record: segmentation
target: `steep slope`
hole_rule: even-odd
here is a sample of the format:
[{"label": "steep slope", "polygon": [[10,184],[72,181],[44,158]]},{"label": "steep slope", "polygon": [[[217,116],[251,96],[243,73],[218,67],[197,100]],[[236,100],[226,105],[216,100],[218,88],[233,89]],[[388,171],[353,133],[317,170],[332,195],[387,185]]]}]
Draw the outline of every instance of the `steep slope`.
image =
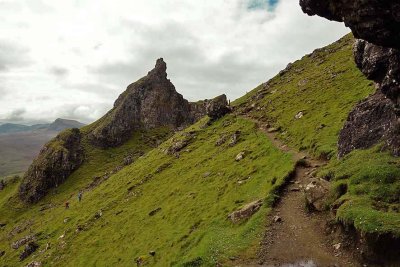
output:
[{"label": "steep slope", "polygon": [[[2,230],[0,249],[6,251],[0,262],[12,265],[17,264],[20,251],[10,248],[9,243],[19,240],[30,232],[36,235],[36,241],[40,248],[34,259],[43,263],[60,266],[89,266],[93,265],[108,266],[125,266],[134,264],[135,258],[142,257],[143,261],[156,266],[197,266],[201,264],[208,266],[241,252],[255,247],[263,231],[264,217],[275,197],[275,193],[294,167],[290,156],[273,147],[269,140],[254,128],[254,123],[231,116],[227,116],[206,127],[207,118],[183,132],[179,132],[167,141],[96,186],[83,183],[74,174],[52,194],[37,204],[27,209],[17,210],[18,204],[7,199],[17,188],[11,186],[3,194],[0,216],[6,225]],[[250,219],[244,219],[235,224],[226,218],[230,213],[255,200],[261,200],[262,206]],[[79,203],[73,196],[70,200],[70,209],[66,210],[63,205],[65,200],[76,194],[80,190],[84,190],[83,201]],[[245,152],[242,159],[234,160],[240,152]],[[23,230],[18,232],[11,230],[17,226]],[[149,255],[149,251],[155,251],[155,257]],[[77,172],[83,172],[84,164]],[[51,247],[45,250],[47,242]]]},{"label": "steep slope", "polygon": [[[353,38],[349,35],[324,49],[318,49],[313,53],[294,63],[271,80],[257,88],[236,102],[238,113],[250,116],[268,125],[271,131],[276,131],[279,138],[292,147],[308,151],[316,156],[331,159],[329,165],[321,170],[317,176],[333,182],[331,201],[331,207],[338,220],[348,227],[356,229],[361,242],[358,246],[368,260],[379,261],[379,254],[385,261],[398,254],[400,235],[400,198],[399,160],[384,149],[385,140],[381,130],[390,119],[391,113],[385,112],[385,104],[392,105],[385,102],[373,110],[376,114],[375,120],[368,121],[366,117],[359,116],[366,123],[370,123],[369,128],[375,124],[376,131],[365,131],[361,126],[353,131],[364,132],[364,137],[357,140],[368,143],[370,139],[375,138],[367,147],[374,146],[367,150],[356,150],[341,159],[337,159],[339,134],[350,112],[354,106],[366,105],[365,102],[357,103],[375,91],[373,84],[365,79],[354,63],[352,52]],[[345,131],[350,131],[346,123]]]},{"label": "steep slope", "polygon": [[[376,147],[370,150],[355,151],[340,159],[336,159],[338,135],[353,107],[374,91],[374,87],[357,68],[352,57],[353,39],[350,35],[327,47],[316,51],[291,65],[267,83],[261,85],[234,103],[234,113],[219,119],[214,118],[212,124],[207,117],[183,131],[172,134],[170,126],[136,130],[121,146],[104,149],[95,145],[87,136],[98,126],[104,126],[103,121],[81,129],[83,136],[81,143],[86,158],[81,166],[69,176],[63,184],[51,189],[38,203],[26,206],[17,198],[19,183],[11,180],[0,193],[0,256],[0,265],[12,266],[36,261],[50,266],[128,266],[141,262],[150,266],[196,266],[235,265],[236,258],[255,258],[272,207],[286,182],[292,177],[295,163],[291,155],[280,150],[258,129],[260,125],[274,133],[286,145],[330,160],[328,166],[315,170],[318,176],[333,181],[331,204],[337,219],[367,237],[364,241],[376,246],[388,245],[379,237],[398,236],[400,227],[398,211],[398,159]],[[19,263],[24,247],[12,248],[13,243],[26,239],[40,247]],[[75,197],[80,190],[84,193],[82,203]],[[69,210],[64,207],[66,200],[71,204]],[[208,105],[217,108],[225,105]]]},{"label": "steep slope", "polygon": [[[154,68],[144,77],[129,86],[116,100],[112,109],[99,120],[79,130],[74,128],[75,141],[70,145],[71,130],[67,130],[48,143],[40,153],[24,176],[19,195],[22,200],[27,203],[33,203],[38,201],[46,195],[48,191],[63,182],[86,161],[90,160],[90,152],[97,148],[105,149],[99,154],[107,154],[106,149],[120,146],[127,142],[135,133],[150,132],[159,130],[164,131],[167,127],[170,132],[186,125],[190,125],[208,113],[213,117],[215,112],[225,106],[223,115],[228,112],[226,95],[222,95],[214,99],[190,103],[177,93],[173,84],[167,79],[166,64],[162,59],[158,59]],[[144,148],[137,151],[132,151],[131,154],[137,155],[147,150],[151,144],[142,142],[136,145]],[[71,122],[58,120],[49,127],[56,128]],[[120,168],[119,163],[115,163],[113,168]],[[159,144],[164,139],[158,139]],[[132,158],[128,161],[133,160],[131,155],[125,155]]]}]

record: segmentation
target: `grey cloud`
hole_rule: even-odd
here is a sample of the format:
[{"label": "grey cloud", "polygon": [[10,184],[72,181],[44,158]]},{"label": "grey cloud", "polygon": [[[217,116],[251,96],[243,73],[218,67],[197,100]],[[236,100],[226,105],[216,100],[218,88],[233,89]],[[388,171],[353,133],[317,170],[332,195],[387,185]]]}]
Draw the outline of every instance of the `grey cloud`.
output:
[{"label": "grey cloud", "polygon": [[59,78],[65,77],[69,73],[68,69],[61,67],[54,66],[52,67],[51,67],[49,71],[51,71],[49,72]]},{"label": "grey cloud", "polygon": [[272,74],[276,69],[269,67],[264,64],[256,62],[242,61],[237,58],[242,58],[239,53],[227,53],[212,61],[207,58],[207,51],[201,48],[196,36],[187,30],[180,24],[170,23],[164,25],[160,28],[154,28],[141,25],[131,24],[126,21],[122,24],[133,29],[134,38],[139,38],[145,42],[138,46],[137,44],[131,46],[126,60],[122,62],[111,62],[98,67],[89,69],[90,72],[97,74],[99,78],[106,82],[119,82],[118,86],[121,91],[130,83],[145,75],[154,65],[156,59],[160,57],[164,58],[168,65],[168,71],[170,79],[176,86],[178,91],[191,100],[195,100],[214,97],[216,95],[222,93],[228,93],[233,99],[243,94],[243,90],[250,90],[253,88],[245,88],[250,85],[255,86],[263,81],[257,80],[261,77],[267,77],[268,74]]},{"label": "grey cloud", "polygon": [[8,114],[4,120],[7,121],[14,122],[23,121],[24,119],[23,115],[27,112],[26,111],[24,108],[18,108],[13,110]]},{"label": "grey cloud", "polygon": [[29,56],[29,50],[16,44],[10,42],[6,40],[0,40],[0,72],[5,71],[7,71],[13,67],[20,67],[29,65],[31,62],[28,56]]}]

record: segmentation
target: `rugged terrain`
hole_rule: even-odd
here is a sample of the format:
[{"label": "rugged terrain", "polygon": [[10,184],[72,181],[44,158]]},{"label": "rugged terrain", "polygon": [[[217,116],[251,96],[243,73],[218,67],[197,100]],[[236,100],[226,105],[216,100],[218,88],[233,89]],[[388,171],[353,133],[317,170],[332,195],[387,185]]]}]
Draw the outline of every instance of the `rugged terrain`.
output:
[{"label": "rugged terrain", "polygon": [[[165,61],[160,60],[148,75],[128,87],[115,103],[114,108],[100,120],[84,128],[65,131],[46,145],[22,180],[8,179],[2,183],[0,194],[0,264],[6,266],[24,266],[31,263],[53,266],[128,266],[136,264],[154,266],[246,266],[254,264],[292,264],[303,261],[319,265],[360,265],[364,262],[376,264],[388,264],[395,259],[400,234],[399,197],[400,193],[399,160],[385,150],[385,138],[368,143],[369,149],[360,150],[353,148],[337,157],[341,150],[337,144],[349,114],[356,105],[375,92],[374,84],[366,79],[353,61],[353,37],[349,35],[335,43],[312,53],[289,65],[275,77],[236,101],[228,108],[225,96],[193,103],[186,101],[167,78]],[[303,191],[323,187],[323,202],[310,191],[308,203],[309,213],[302,202]],[[285,251],[296,250],[306,238],[305,233],[313,233],[313,242],[306,243],[304,253],[285,257]],[[294,227],[297,238],[293,239],[285,233]],[[81,202],[76,198],[79,191],[84,194]],[[165,105],[165,98],[174,100]],[[289,217],[293,212],[298,218]]]}]

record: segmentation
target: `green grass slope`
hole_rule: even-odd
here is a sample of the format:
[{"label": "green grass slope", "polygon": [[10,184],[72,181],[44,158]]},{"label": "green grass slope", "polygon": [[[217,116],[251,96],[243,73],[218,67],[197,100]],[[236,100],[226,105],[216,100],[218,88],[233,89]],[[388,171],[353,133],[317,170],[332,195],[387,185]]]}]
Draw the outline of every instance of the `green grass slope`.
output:
[{"label": "green grass slope", "polygon": [[[305,150],[318,157],[332,158],[327,168],[320,172],[320,176],[334,181],[334,191],[332,195],[332,202],[338,210],[337,215],[338,220],[354,226],[361,232],[381,235],[387,233],[400,237],[400,160],[381,150],[380,146],[364,151],[355,151],[341,160],[336,159],[338,135],[349,113],[357,103],[375,91],[372,83],[365,78],[355,65],[352,53],[352,45],[354,40],[351,35],[347,35],[339,41],[306,56],[292,64],[288,69],[236,101],[235,104],[239,113],[243,113],[269,124],[275,128],[280,129],[278,135],[285,143],[300,150]],[[300,118],[295,118],[300,111],[304,115]]]},{"label": "green grass slope", "polygon": [[[241,98],[234,102],[238,109],[257,119],[270,123],[274,128],[281,128],[280,138],[291,146],[300,150],[307,150],[316,156],[333,157],[336,153],[337,136],[349,113],[358,101],[362,100],[375,90],[371,82],[367,80],[355,65],[352,52],[353,36],[347,35],[339,41],[306,56],[292,64],[287,70],[283,71],[268,82],[261,85]],[[300,112],[304,113],[302,118],[296,119],[295,117]]]},{"label": "green grass slope", "polygon": [[[134,264],[134,259],[141,256],[151,265],[160,266],[196,266],[202,264],[209,266],[241,253],[251,254],[262,236],[265,217],[270,208],[270,202],[277,187],[281,185],[294,166],[291,155],[282,153],[261,133],[256,131],[253,123],[244,119],[228,116],[204,128],[204,120],[176,135],[120,171],[96,187],[84,193],[83,201],[79,203],[74,195],[95,172],[98,166],[84,166],[80,169],[53,193],[36,205],[24,209],[9,199],[18,187],[10,186],[5,192],[1,192],[1,207],[0,218],[7,224],[0,232],[0,249],[7,252],[0,260],[0,265],[11,266],[18,265],[18,255],[21,249],[16,250],[10,249],[10,243],[30,233],[37,234],[41,252],[37,252],[23,263],[25,264],[34,259],[47,265],[58,266],[130,266]],[[266,202],[259,211],[248,220],[234,225],[227,217],[231,212],[250,202],[261,198]],[[172,145],[183,138],[190,143],[181,151],[179,157],[165,152]],[[239,142],[234,146],[229,145],[231,134],[240,130]],[[235,161],[236,154],[246,150],[246,157],[239,162]],[[71,208],[67,210],[63,208],[64,199],[71,197]],[[227,137],[226,143],[216,147],[216,142],[223,136]],[[16,225],[23,229],[19,234],[12,230]],[[108,156],[103,153],[101,161],[107,164]],[[39,209],[52,202],[51,208],[41,211]],[[148,256],[151,250],[157,251],[155,257]],[[51,248],[47,250],[43,250],[48,242]],[[93,150],[93,154],[102,154]]]}]

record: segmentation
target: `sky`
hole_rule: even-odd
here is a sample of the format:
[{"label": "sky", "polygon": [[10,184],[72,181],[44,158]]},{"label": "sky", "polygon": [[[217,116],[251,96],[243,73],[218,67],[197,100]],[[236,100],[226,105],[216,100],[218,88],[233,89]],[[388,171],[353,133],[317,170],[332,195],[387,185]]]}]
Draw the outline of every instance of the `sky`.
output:
[{"label": "sky", "polygon": [[89,123],[99,118],[109,110],[120,93],[131,83],[146,75],[154,66],[156,59],[162,57],[168,65],[168,75],[178,92],[190,101],[211,98],[225,92],[230,100],[234,100],[274,76],[289,63],[318,48],[335,41],[350,31],[341,24],[303,14],[296,0],[120,0],[0,0],[0,122],[9,122],[30,124],[51,121],[58,118],[76,119],[85,123]]}]

